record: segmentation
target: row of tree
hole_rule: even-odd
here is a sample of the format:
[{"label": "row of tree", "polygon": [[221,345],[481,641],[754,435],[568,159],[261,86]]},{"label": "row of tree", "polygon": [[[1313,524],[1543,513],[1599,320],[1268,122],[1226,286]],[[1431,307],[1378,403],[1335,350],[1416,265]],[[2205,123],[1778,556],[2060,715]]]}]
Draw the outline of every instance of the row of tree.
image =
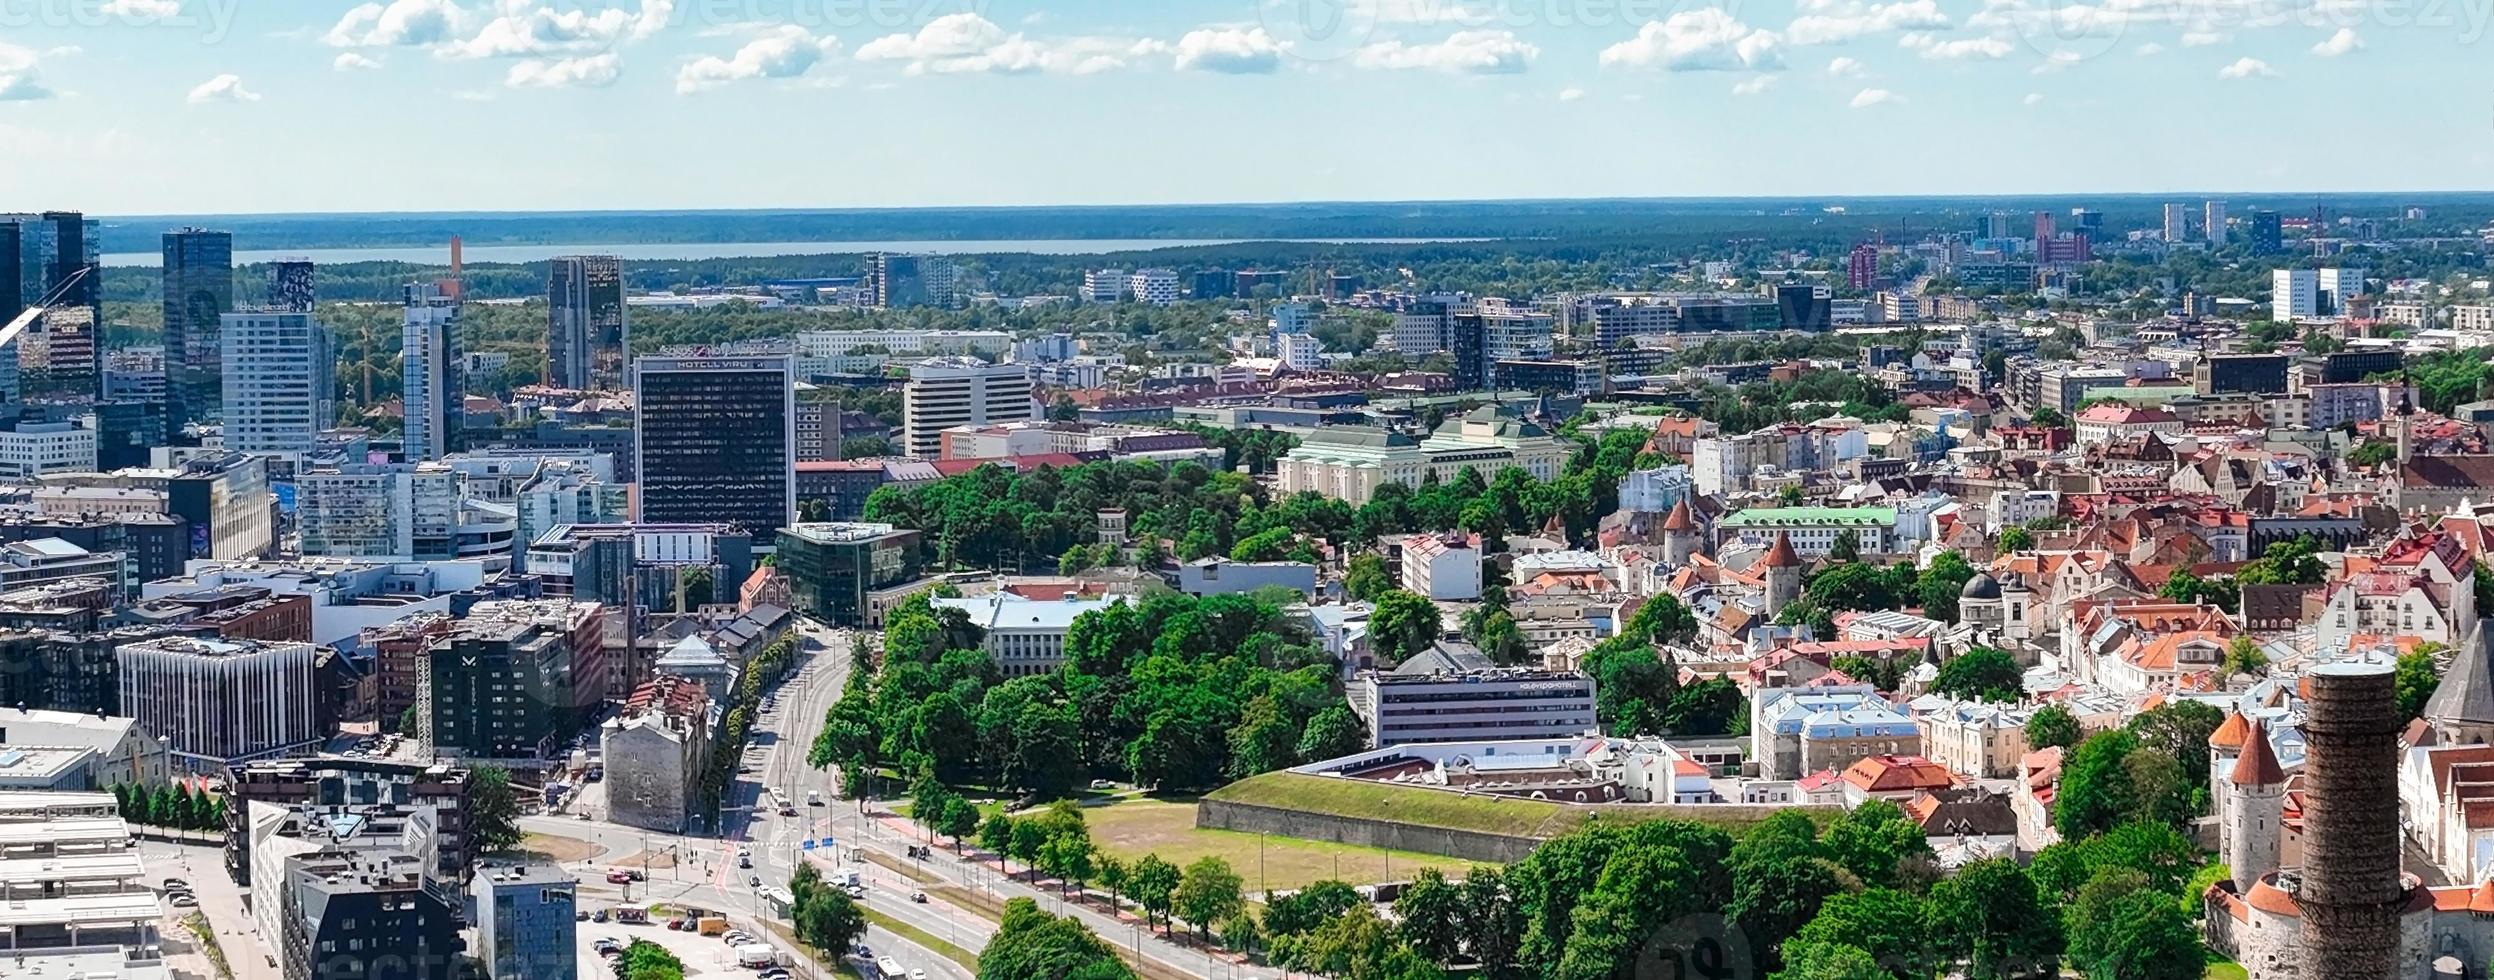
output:
[{"label": "row of tree", "polygon": [[188,784],[147,786],[117,782],[111,788],[119,815],[129,823],[175,830],[216,832],[225,830],[226,802],[222,796],[202,790],[194,792]]},{"label": "row of tree", "polygon": [[703,809],[715,820],[752,727],[764,689],[782,678],[792,663],[800,640],[796,633],[791,632],[765,646],[740,673],[737,686],[723,719],[720,738],[712,752],[711,765],[702,775],[701,800]]},{"label": "row of tree", "polygon": [[790,914],[791,927],[799,941],[836,959],[845,956],[850,948],[866,934],[868,924],[863,911],[844,890],[831,886],[812,862],[803,862],[793,874],[789,886],[792,899]]}]

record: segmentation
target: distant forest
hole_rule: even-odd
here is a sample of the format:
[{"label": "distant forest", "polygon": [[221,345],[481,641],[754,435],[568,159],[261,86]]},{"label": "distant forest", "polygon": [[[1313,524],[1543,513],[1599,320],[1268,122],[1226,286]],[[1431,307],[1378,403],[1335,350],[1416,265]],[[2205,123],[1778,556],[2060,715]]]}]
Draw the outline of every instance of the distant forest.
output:
[{"label": "distant forest", "polygon": [[2334,215],[2389,216],[2408,206],[2427,206],[2435,219],[2461,229],[2478,227],[2494,209],[2494,193],[2239,195],[2193,193],[2169,195],[2064,195],[2023,197],[1689,198],[1055,207],[652,212],[648,211],[116,216],[101,219],[104,252],[154,252],[165,229],[192,224],[232,231],[240,249],[291,249],[424,246],[445,243],[454,233],[473,245],[1036,239],[1580,238],[1654,234],[1708,238],[1782,237],[1815,229],[1851,241],[1876,228],[1896,235],[1967,227],[1976,215],[1992,212],[2098,210],[2114,229],[2156,226],[2165,202],[2224,198],[2237,213],[2263,208],[2299,215],[2325,205]]}]

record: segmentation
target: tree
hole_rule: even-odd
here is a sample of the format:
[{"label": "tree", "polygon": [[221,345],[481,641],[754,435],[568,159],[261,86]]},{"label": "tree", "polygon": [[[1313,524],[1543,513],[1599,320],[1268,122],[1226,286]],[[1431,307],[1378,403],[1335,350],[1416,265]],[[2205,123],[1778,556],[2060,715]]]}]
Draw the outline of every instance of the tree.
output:
[{"label": "tree", "polygon": [[1407,591],[1392,590],[1379,597],[1370,618],[1369,634],[1373,651],[1382,661],[1396,663],[1428,648],[1444,634],[1439,608],[1428,599]]},{"label": "tree", "polygon": [[1944,551],[1916,578],[1914,594],[1918,597],[1926,616],[1946,622],[1957,622],[1961,617],[1959,602],[1964,587],[1977,573],[1959,554]]},{"label": "tree", "polygon": [[1233,561],[1246,562],[1260,562],[1280,560],[1295,536],[1291,528],[1276,527],[1241,540],[1232,549],[1230,557]]},{"label": "tree", "polygon": [[1303,935],[1319,928],[1365,902],[1364,898],[1348,884],[1337,880],[1323,880],[1311,884],[1293,893],[1268,898],[1264,924],[1266,931],[1276,937]]},{"label": "tree", "polygon": [[1847,943],[1815,942],[1803,943],[1797,939],[1787,944],[1785,968],[1772,975],[1772,980],[1892,980],[1892,975],[1867,951]]},{"label": "tree", "polygon": [[1237,913],[1244,908],[1243,881],[1221,857],[1206,856],[1186,868],[1172,897],[1173,906],[1178,916],[1196,925],[1199,935],[1207,933],[1211,926]]},{"label": "tree", "polygon": [[1467,874],[1462,889],[1460,932],[1465,938],[1466,951],[1479,966],[1479,976],[1485,980],[1510,980],[1515,976],[1518,949],[1523,938],[1524,924],[1522,913],[1500,870],[1489,867],[1475,867]]},{"label": "tree", "polygon": [[1903,887],[1910,866],[1927,866],[1937,857],[1922,830],[1894,803],[1873,800],[1846,813],[1828,826],[1823,843],[1827,856],[1861,882],[1874,887]]},{"label": "tree", "polygon": [[2238,635],[2229,642],[2228,650],[2222,669],[2228,674],[2259,674],[2266,671],[2269,661],[2257,642],[2248,635]]},{"label": "tree", "polygon": [[2153,889],[2137,871],[2110,869],[2082,888],[2069,913],[2069,957],[2089,980],[2193,980],[2203,975],[2204,963],[2200,940],[2187,915],[2165,894]]},{"label": "tree", "polygon": [[1958,698],[1996,702],[2013,702],[2022,698],[2024,672],[2007,653],[1987,647],[1976,647],[1942,664],[1933,683],[1933,690]]},{"label": "tree", "polygon": [[937,832],[953,839],[956,853],[960,852],[964,840],[979,831],[981,823],[978,807],[959,795],[952,795],[945,801],[943,813],[935,826]]},{"label": "tree", "polygon": [[2326,566],[2318,556],[2322,545],[2316,537],[2305,535],[2292,540],[2275,541],[2268,545],[2260,558],[2245,564],[2236,572],[2236,580],[2243,585],[2268,584],[2319,584],[2327,573]]},{"label": "tree", "polygon": [[1232,950],[1252,956],[1263,943],[1263,935],[1254,916],[1242,911],[1223,920],[1218,927],[1219,939],[1222,945]]},{"label": "tree", "polygon": [[996,855],[1001,869],[1012,844],[1015,820],[1000,811],[990,815],[982,822],[977,831],[977,836],[980,847]]},{"label": "tree", "polygon": [[712,574],[707,567],[693,567],[678,576],[678,612],[686,612],[715,601]]},{"label": "tree", "polygon": [[793,900],[791,912],[792,925],[799,939],[816,948],[839,956],[865,935],[867,925],[863,912],[848,894],[825,884],[816,869],[810,864],[800,867],[791,880],[790,891]]},{"label": "tree", "polygon": [[1116,956],[1115,951],[1075,919],[1048,915],[1031,898],[1008,899],[996,932],[979,955],[977,980],[1131,980],[1135,974]]},{"label": "tree", "polygon": [[1859,561],[1861,556],[1859,535],[1857,531],[1847,528],[1837,532],[1830,542],[1827,558],[1832,561],[1847,562]]},{"label": "tree", "polygon": [[2424,649],[2422,644],[2417,650],[2397,657],[2394,673],[2395,699],[2403,718],[2420,717],[2425,704],[2439,686],[2442,669],[2437,663],[2434,652]]},{"label": "tree", "polygon": [[2033,536],[2025,527],[2011,526],[2002,531],[1996,544],[1996,551],[2005,555],[2031,550],[2034,546]]},{"label": "tree", "polygon": [[2057,703],[2038,708],[2030,717],[2025,730],[2030,748],[2037,750],[2048,748],[2069,748],[2078,744],[2084,736],[2080,723],[2069,710]]},{"label": "tree", "polygon": [[2035,425],[2047,428],[2067,428],[2071,423],[2067,416],[2058,410],[2049,406],[2037,408],[2033,414],[2031,420]]},{"label": "tree", "polygon": [[1393,588],[1393,582],[1387,571],[1383,557],[1372,553],[1365,553],[1352,558],[1347,568],[1344,584],[1348,597],[1354,601],[1371,601]]},{"label": "tree", "polygon": [[1931,924],[1942,953],[1966,962],[1966,975],[1973,980],[2005,980],[2056,975],[2065,942],[2056,908],[2039,894],[2025,872],[2008,858],[1975,861],[1934,886],[1929,899]]},{"label": "tree", "polygon": [[505,850],[517,846],[525,836],[518,826],[519,807],[508,769],[493,765],[479,765],[472,768],[469,775],[471,803],[470,827],[482,848],[489,851]]},{"label": "tree", "polygon": [[1892,888],[1875,887],[1829,897],[1816,915],[1786,943],[1787,975],[1804,960],[1800,952],[1815,947],[1848,946],[1860,949],[1872,961],[1899,976],[1928,977],[1935,966],[1925,901],[1910,893]]},{"label": "tree", "polygon": [[2138,811],[2138,798],[2124,760],[2140,746],[2137,737],[2126,729],[2114,729],[2088,736],[2066,755],[2053,810],[2053,823],[2066,840],[2077,840],[2109,829]]},{"label": "tree", "polygon": [[1422,957],[1441,964],[1451,961],[1461,952],[1463,937],[1463,896],[1460,888],[1448,882],[1437,869],[1424,869],[1394,903],[1399,933]]},{"label": "tree", "polygon": [[1312,761],[1332,759],[1357,752],[1366,747],[1367,729],[1347,705],[1335,704],[1320,711],[1309,720],[1296,748],[1297,759]]},{"label": "tree", "polygon": [[1161,859],[1155,854],[1148,854],[1136,861],[1131,869],[1129,888],[1137,906],[1145,911],[1148,925],[1156,920],[1165,927],[1174,908],[1174,897],[1183,875],[1176,866]]},{"label": "tree", "polygon": [[646,940],[634,939],[624,950],[618,972],[618,980],[682,980],[685,974],[684,965],[680,958],[663,946]]}]

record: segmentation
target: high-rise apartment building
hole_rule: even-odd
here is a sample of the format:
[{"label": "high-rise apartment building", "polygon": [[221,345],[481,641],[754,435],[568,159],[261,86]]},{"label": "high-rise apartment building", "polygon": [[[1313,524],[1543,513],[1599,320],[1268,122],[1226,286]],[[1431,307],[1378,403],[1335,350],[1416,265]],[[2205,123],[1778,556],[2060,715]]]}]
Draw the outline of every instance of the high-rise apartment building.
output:
[{"label": "high-rise apartment building", "polygon": [[461,354],[459,301],[435,283],[416,283],[405,286],[402,335],[402,392],[404,453],[410,461],[435,460],[460,448],[459,435],[464,416],[464,367]]},{"label": "high-rise apartment building", "polygon": [[308,643],[166,637],[124,645],[116,653],[122,714],[135,718],[142,729],[167,740],[173,766],[190,771],[223,772],[230,764],[287,753],[321,741],[316,719],[314,674],[317,648]]},{"label": "high-rise apartment building", "polygon": [[790,355],[694,356],[643,356],[634,362],[637,421],[634,446],[640,487],[638,520],[654,523],[734,523],[758,540],[769,540],[794,517],[794,406]]},{"label": "high-rise apartment building", "polygon": [[1848,286],[1855,291],[1869,290],[1876,284],[1878,268],[1878,248],[1870,243],[1856,244],[1849,254],[1847,264]]},{"label": "high-rise apartment building", "polygon": [[315,262],[306,258],[286,258],[269,263],[267,302],[269,308],[285,312],[310,313],[314,311],[317,295]]},{"label": "high-rise apartment building", "polygon": [[424,740],[437,754],[492,758],[546,757],[579,729],[605,695],[604,624],[599,604],[551,599],[481,602],[445,636],[435,640],[420,668],[417,712]]},{"label": "high-rise apartment building", "polygon": [[1167,305],[1175,303],[1179,298],[1179,281],[1175,271],[1164,269],[1142,269],[1135,272],[1127,279],[1127,291],[1135,301],[1152,305]]},{"label": "high-rise apartment building", "polygon": [[628,361],[628,317],[620,259],[610,255],[561,256],[551,260],[548,273],[549,324],[548,343],[549,360],[548,383],[576,389],[618,390],[625,387]]},{"label": "high-rise apartment building", "polygon": [[956,426],[1032,420],[1040,417],[1027,364],[992,365],[972,358],[935,358],[913,365],[904,395],[905,452],[913,457],[932,460],[940,457],[942,430]]},{"label": "high-rise apartment building", "polygon": [[2316,271],[2315,284],[2319,303],[2323,315],[2347,316],[2349,301],[2364,293],[2366,270],[2359,268],[2323,268]]},{"label": "high-rise apartment building", "polygon": [[2250,243],[2254,254],[2273,254],[2282,250],[2282,219],[2276,211],[2260,210],[2252,213],[2250,221]]},{"label": "high-rise apartment building", "polygon": [[2214,247],[2221,247],[2228,242],[2229,235],[2227,209],[2227,202],[2220,200],[2208,200],[2203,205],[2203,227],[2205,239]]},{"label": "high-rise apartment building", "polygon": [[221,414],[226,448],[245,453],[303,454],[313,451],[319,433],[334,424],[334,352],[328,329],[309,313],[243,312],[223,315],[218,335],[223,407]]},{"label": "high-rise apartment building", "polygon": [[2187,240],[2189,228],[2188,206],[2178,203],[2170,203],[2163,206],[2162,239],[2169,243],[2178,243]]},{"label": "high-rise apartment building", "polygon": [[162,237],[161,297],[167,424],[170,429],[211,418],[222,408],[218,331],[223,316],[234,311],[232,236],[226,232],[189,228],[165,233]]},{"label": "high-rise apartment building", "polygon": [[2345,315],[2348,300],[2363,294],[2366,270],[2358,268],[2325,268],[2321,269],[2282,269],[2273,271],[2271,319],[2282,322],[2303,318]]},{"label": "high-rise apartment building", "polygon": [[873,305],[878,308],[893,309],[926,306],[950,308],[956,305],[956,269],[950,257],[877,252],[870,255],[868,276]]}]

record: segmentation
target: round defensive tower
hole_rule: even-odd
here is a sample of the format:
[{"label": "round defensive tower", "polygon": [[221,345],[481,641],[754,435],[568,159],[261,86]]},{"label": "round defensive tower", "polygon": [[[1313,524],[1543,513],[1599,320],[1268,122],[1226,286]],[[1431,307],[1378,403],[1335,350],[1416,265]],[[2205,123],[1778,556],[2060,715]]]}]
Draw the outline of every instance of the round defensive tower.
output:
[{"label": "round defensive tower", "polygon": [[2301,980],[2382,980],[2396,975],[2406,888],[2401,875],[2397,796],[2398,737],[2402,724],[2396,704],[2392,663],[2368,658],[2322,665],[2306,676],[2304,853],[2293,896],[2303,915]]}]

